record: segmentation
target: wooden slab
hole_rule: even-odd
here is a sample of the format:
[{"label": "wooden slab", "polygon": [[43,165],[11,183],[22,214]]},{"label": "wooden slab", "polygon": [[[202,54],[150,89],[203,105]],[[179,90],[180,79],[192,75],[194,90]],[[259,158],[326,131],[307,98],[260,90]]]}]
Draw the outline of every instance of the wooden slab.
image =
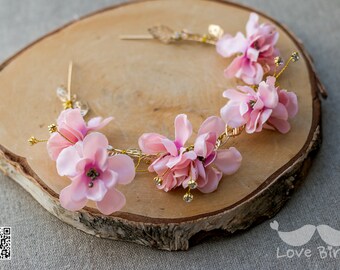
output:
[{"label": "wooden slab", "polygon": [[217,191],[211,194],[194,193],[195,199],[189,204],[182,202],[183,190],[166,193],[157,189],[152,180],[154,175],[140,172],[132,184],[120,188],[127,198],[127,204],[121,211],[110,216],[102,216],[90,202],[86,208],[78,212],[70,212],[60,206],[58,196],[60,190],[69,184],[69,179],[58,176],[54,162],[48,158],[45,145],[28,146],[27,140],[32,134],[41,139],[48,137],[47,125],[54,122],[62,107],[55,94],[56,87],[66,83],[68,61],[74,61],[73,90],[91,106],[91,116],[114,116],[116,120],[103,130],[112,145],[118,148],[137,148],[137,139],[143,132],[157,132],[173,137],[173,120],[178,113],[187,113],[196,133],[201,122],[210,115],[217,115],[226,101],[221,95],[223,90],[237,85],[238,81],[224,79],[222,71],[232,60],[219,57],[213,46],[194,44],[165,45],[154,41],[122,41],[117,38],[122,34],[144,34],[147,28],[156,24],[164,24],[176,29],[187,28],[194,32],[205,32],[209,23],[219,24],[229,33],[244,32],[251,9],[235,4],[196,0],[180,1],[147,1],[113,7],[74,22],[42,38],[2,64],[0,75],[1,98],[0,103],[0,168],[21,185],[50,212],[65,222],[81,230],[100,237],[124,240],[167,250],[186,250],[190,245],[215,230],[230,232],[247,228],[254,223],[274,215],[289,197],[295,186],[306,174],[313,153],[320,143],[320,103],[317,92],[321,87],[313,69],[312,63],[300,43],[281,24],[261,14],[261,22],[268,21],[277,25],[280,35],[278,46],[283,56],[288,58],[292,51],[298,50],[302,59],[291,67],[280,79],[281,87],[297,92],[300,109],[296,118],[292,122],[292,131],[286,135],[268,131],[253,135],[243,134],[229,143],[236,146],[243,155],[243,165],[236,174],[223,178]]}]

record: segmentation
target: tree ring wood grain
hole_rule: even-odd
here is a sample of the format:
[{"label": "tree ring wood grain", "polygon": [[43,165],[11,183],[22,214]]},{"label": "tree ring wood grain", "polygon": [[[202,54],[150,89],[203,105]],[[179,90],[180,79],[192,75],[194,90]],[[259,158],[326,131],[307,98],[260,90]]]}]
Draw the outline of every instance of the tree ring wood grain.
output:
[{"label": "tree ring wood grain", "polygon": [[[129,241],[166,250],[186,250],[193,243],[218,230],[232,233],[247,228],[265,218],[269,218],[277,213],[306,174],[312,159],[321,142],[321,107],[318,93],[325,94],[324,88],[315,73],[311,59],[298,39],[277,21],[259,12],[262,21],[269,21],[276,24],[281,37],[278,44],[283,56],[288,57],[293,49],[300,52],[301,60],[289,69],[280,80],[281,86],[297,93],[300,105],[300,113],[292,122],[292,130],[287,136],[268,131],[252,136],[245,134],[232,141],[232,145],[238,147],[244,158],[243,165],[237,174],[224,178],[216,192],[206,195],[195,193],[195,200],[187,205],[182,200],[183,190],[165,193],[155,188],[150,174],[139,174],[133,184],[120,188],[126,196],[128,203],[121,211],[110,216],[103,216],[90,203],[81,211],[71,212],[61,208],[57,193],[70,182],[57,175],[54,162],[49,159],[44,146],[37,146],[33,149],[24,143],[33,134],[41,138],[48,136],[46,126],[54,121],[61,108],[55,96],[56,86],[65,81],[68,60],[73,60],[76,64],[73,85],[76,93],[90,104],[92,115],[115,116],[117,121],[103,130],[111,143],[120,148],[136,147],[138,136],[144,132],[159,132],[171,137],[173,132],[173,119],[177,113],[187,113],[196,131],[205,117],[218,114],[220,108],[225,102],[221,96],[223,89],[236,86],[237,82],[223,78],[223,70],[231,60],[222,59],[215,53],[214,48],[198,44],[162,45],[155,41],[123,42],[118,39],[119,34],[144,33],[148,27],[158,23],[167,24],[175,29],[188,28],[196,32],[204,32],[210,23],[220,24],[228,32],[243,31],[251,9],[234,3],[196,0],[181,1],[144,1],[112,7],[78,20],[47,35],[24,49],[1,65],[0,84],[4,97],[1,101],[0,114],[2,118],[0,125],[0,168],[29,192],[43,207],[63,221],[83,231],[100,237]],[[6,105],[17,108],[14,114]]]}]

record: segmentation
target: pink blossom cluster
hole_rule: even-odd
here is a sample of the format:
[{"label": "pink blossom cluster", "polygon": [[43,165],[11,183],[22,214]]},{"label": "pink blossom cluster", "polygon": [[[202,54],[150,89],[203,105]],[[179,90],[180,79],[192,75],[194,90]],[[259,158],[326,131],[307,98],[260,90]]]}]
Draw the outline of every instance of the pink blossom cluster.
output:
[{"label": "pink blossom cluster", "polygon": [[274,58],[279,55],[279,51],[275,46],[279,38],[279,34],[276,30],[274,25],[267,23],[259,24],[259,16],[255,13],[251,13],[246,28],[246,36],[239,31],[234,37],[229,34],[224,35],[217,43],[216,46],[217,51],[221,56],[226,57],[236,56],[231,63],[225,70],[225,76],[229,78],[235,77],[243,80],[247,84],[251,85],[260,83],[265,73],[272,72],[275,66]]},{"label": "pink blossom cluster", "polygon": [[219,136],[225,131],[225,124],[221,118],[214,116],[208,118],[204,121],[199,130],[194,144],[190,147],[185,147],[186,143],[192,134],[192,125],[185,114],[179,114],[175,120],[175,139],[171,140],[162,135],[155,133],[145,133],[139,139],[139,147],[144,153],[152,155],[159,155],[148,168],[150,172],[154,172],[162,179],[162,183],[158,187],[166,192],[180,186],[186,188],[191,180],[197,184],[197,189],[205,193],[213,192],[217,187],[221,179],[223,174],[229,175],[234,173],[239,169],[242,159],[241,155],[236,148],[232,147],[228,149],[218,149],[215,147]]},{"label": "pink blossom cluster", "polygon": [[130,157],[123,155],[108,156],[107,150],[109,145],[106,137],[102,133],[96,132],[111,121],[112,117],[104,119],[100,117],[92,118],[87,124],[84,120],[79,109],[69,109],[62,111],[57,121],[58,132],[52,133],[47,144],[47,149],[51,159],[56,161],[58,174],[70,178],[71,184],[63,189],[60,194],[60,202],[63,207],[69,210],[74,211],[82,209],[86,204],[88,200],[95,201],[100,212],[107,215],[119,210],[125,205],[125,196],[115,188],[117,184],[128,184],[133,180],[135,175],[134,162]]}]

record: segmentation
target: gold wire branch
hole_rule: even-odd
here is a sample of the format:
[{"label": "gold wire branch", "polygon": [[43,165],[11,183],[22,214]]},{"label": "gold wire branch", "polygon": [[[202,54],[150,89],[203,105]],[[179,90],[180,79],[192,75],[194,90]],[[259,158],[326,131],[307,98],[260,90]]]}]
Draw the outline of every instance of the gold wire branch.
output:
[{"label": "gold wire branch", "polygon": [[[283,68],[280,71],[276,76],[274,72],[274,75],[277,80],[287,68],[291,62],[297,62],[300,58],[299,53],[297,52],[293,52]],[[276,66],[284,64],[283,63],[283,61],[281,57],[277,57],[274,59]]]},{"label": "gold wire branch", "polygon": [[182,41],[190,41],[208,44],[215,45],[218,40],[222,37],[224,32],[222,28],[218,25],[211,24],[213,25],[209,25],[207,34],[192,33],[185,29],[179,31],[175,31],[169,27],[164,25],[155,26],[148,28],[149,35],[124,35],[118,36],[122,40],[147,40],[154,39],[158,40],[163,43],[167,44]]},{"label": "gold wire branch", "polygon": [[42,142],[46,142],[49,140],[42,140],[35,138],[37,137],[32,136],[28,139],[28,143],[32,146],[38,143]]}]

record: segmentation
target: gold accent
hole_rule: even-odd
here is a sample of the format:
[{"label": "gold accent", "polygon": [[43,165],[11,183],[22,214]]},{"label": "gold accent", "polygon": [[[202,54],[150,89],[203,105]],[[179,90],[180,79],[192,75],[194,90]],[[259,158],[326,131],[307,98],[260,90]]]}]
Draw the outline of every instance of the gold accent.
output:
[{"label": "gold accent", "polygon": [[208,28],[208,34],[202,34],[192,33],[184,29],[180,31],[175,31],[169,27],[164,25],[153,26],[148,29],[149,35],[123,35],[118,37],[122,40],[149,40],[154,39],[158,40],[163,43],[166,44],[172,43],[180,41],[190,41],[215,45],[218,40],[222,37],[224,32],[222,28],[218,25],[211,24]]},{"label": "gold accent", "polygon": [[74,142],[72,141],[59,131],[56,125],[57,124],[51,124],[49,125],[48,126],[48,130],[50,133],[54,133],[56,132],[60,134],[61,136],[72,144],[74,144]]},{"label": "gold accent", "polygon": [[289,66],[290,62],[297,62],[300,58],[299,54],[297,53],[299,52],[293,52],[285,65],[277,75],[275,75],[275,78],[278,79],[286,69]]},{"label": "gold accent", "polygon": [[43,142],[47,142],[47,140],[40,140],[36,138],[33,136],[31,136],[28,140],[29,144],[32,146],[38,143]]},{"label": "gold accent", "polygon": [[157,176],[155,177],[153,178],[155,179],[153,179],[155,183],[157,186],[161,186],[163,183],[163,181],[161,177]]},{"label": "gold accent", "polygon": [[51,133],[57,132],[58,130],[56,124],[51,124],[49,125],[48,126],[48,131]]}]

